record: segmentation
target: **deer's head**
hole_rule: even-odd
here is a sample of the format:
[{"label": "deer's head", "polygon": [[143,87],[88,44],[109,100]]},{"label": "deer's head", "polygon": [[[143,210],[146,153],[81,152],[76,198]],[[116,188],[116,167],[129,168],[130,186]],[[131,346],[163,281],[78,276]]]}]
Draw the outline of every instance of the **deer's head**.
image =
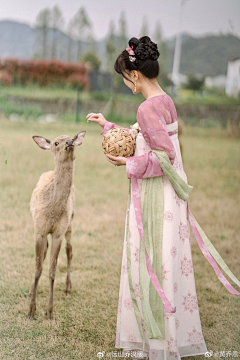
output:
[{"label": "deer's head", "polygon": [[62,135],[51,141],[43,137],[39,136],[32,136],[33,139],[41,149],[46,150],[50,150],[54,153],[55,161],[59,162],[72,161],[75,159],[75,148],[76,146],[80,146],[82,143],[83,137],[85,136],[86,130],[85,130],[72,137],[66,135]]}]

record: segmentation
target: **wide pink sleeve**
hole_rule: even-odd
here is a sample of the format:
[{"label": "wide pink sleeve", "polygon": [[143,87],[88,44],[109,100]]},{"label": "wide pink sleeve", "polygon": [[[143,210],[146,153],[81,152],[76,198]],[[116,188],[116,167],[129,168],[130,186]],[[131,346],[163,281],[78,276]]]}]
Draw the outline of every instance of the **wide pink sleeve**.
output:
[{"label": "wide pink sleeve", "polygon": [[123,128],[125,127],[120,126],[108,121],[106,121],[105,125],[101,133],[102,136],[104,136],[106,132],[114,128],[122,128],[128,131],[131,131],[127,128]]},{"label": "wide pink sleeve", "polygon": [[[175,150],[172,142],[166,129],[166,123],[165,119],[163,115],[164,112],[155,106],[150,101],[139,107],[137,115],[137,120],[144,138],[146,142],[150,147],[152,149],[161,150],[165,151],[169,158],[172,164],[173,164],[175,156]],[[149,153],[141,156],[135,156],[127,158],[126,165],[126,170],[128,178],[134,177],[140,179],[152,177],[162,176],[164,174],[155,154],[153,153]]]}]

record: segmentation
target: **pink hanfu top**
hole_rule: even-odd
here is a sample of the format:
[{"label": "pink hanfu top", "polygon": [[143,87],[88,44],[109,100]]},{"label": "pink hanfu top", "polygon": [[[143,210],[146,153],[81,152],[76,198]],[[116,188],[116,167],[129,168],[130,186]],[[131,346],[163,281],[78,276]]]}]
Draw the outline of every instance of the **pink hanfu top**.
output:
[{"label": "pink hanfu top", "polygon": [[[166,125],[177,121],[177,112],[173,101],[168,94],[159,95],[151,97],[144,101],[139,107],[137,113],[137,121],[141,130],[140,130],[146,142],[150,147],[151,149],[162,150],[166,152],[172,164],[173,164],[175,156],[175,150],[166,128]],[[133,177],[139,179],[161,176],[164,174],[155,154],[153,153],[148,153],[141,156],[135,156],[127,158],[126,165],[126,170],[128,179]],[[113,123],[107,121],[102,131],[101,135],[105,135],[106,132],[114,128],[124,128]]]}]

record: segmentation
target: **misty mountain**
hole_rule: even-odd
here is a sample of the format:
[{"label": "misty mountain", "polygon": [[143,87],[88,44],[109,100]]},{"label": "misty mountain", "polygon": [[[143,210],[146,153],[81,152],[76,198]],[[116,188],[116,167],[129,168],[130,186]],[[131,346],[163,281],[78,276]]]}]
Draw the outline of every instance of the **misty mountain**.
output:
[{"label": "misty mountain", "polygon": [[[230,34],[210,35],[199,37],[195,37],[188,33],[182,33],[182,42],[180,68],[180,72],[184,74],[191,72],[202,74],[208,76],[216,76],[220,74],[226,74],[228,58],[240,57],[240,39]],[[27,24],[10,20],[2,20],[0,23],[0,59],[9,57],[23,59],[42,58],[42,42],[41,31],[35,29]],[[55,57],[60,60],[67,61],[70,56],[70,61],[77,61],[77,41],[60,30],[54,31],[49,27],[46,46],[46,58],[51,58],[53,40],[56,39]],[[165,40],[168,48],[168,72],[172,71],[174,51],[176,36]],[[95,43],[95,50],[104,64],[106,64],[105,42],[106,38]],[[81,53],[83,54],[92,48],[94,44],[86,42],[81,42]]]}]

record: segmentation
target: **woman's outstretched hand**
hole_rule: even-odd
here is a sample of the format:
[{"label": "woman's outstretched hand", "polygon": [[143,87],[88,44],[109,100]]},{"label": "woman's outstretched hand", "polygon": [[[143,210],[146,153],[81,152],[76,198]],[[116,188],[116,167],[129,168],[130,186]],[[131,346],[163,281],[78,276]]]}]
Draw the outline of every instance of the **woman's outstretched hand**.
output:
[{"label": "woman's outstretched hand", "polygon": [[126,158],[124,157],[116,157],[109,154],[106,154],[106,156],[108,160],[108,161],[117,166],[127,165],[126,164]]},{"label": "woman's outstretched hand", "polygon": [[86,117],[88,120],[89,121],[98,123],[102,128],[104,128],[106,121],[107,121],[101,113],[89,113]]}]

